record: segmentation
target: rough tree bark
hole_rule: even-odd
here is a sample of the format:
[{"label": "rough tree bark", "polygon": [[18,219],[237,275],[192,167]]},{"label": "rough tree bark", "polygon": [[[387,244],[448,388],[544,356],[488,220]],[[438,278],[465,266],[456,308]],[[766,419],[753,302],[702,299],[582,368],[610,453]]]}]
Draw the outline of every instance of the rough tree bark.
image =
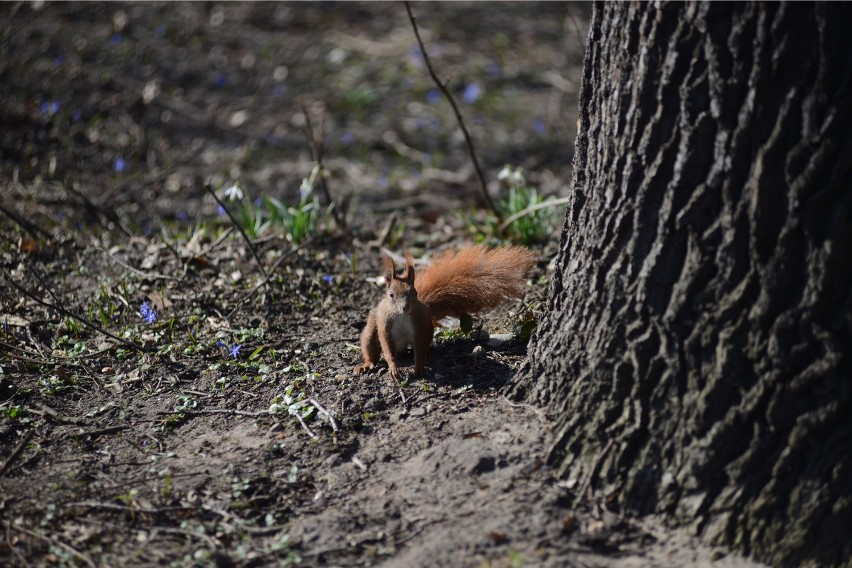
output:
[{"label": "rough tree bark", "polygon": [[852,192],[852,11],[849,4],[723,3],[701,4],[605,4],[595,6],[583,81],[572,200],[568,207],[548,308],[534,337],[516,394],[546,406],[558,425],[550,456],[559,472],[634,513],[662,513],[675,524],[689,527],[709,541],[779,566],[812,562],[838,566],[852,562]]}]

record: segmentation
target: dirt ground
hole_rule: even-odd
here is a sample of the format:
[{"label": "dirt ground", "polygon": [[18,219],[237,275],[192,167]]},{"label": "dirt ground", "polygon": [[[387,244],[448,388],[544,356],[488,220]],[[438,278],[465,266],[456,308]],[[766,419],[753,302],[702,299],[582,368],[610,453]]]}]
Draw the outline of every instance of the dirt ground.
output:
[{"label": "dirt ground", "polygon": [[[494,240],[493,222],[478,204],[478,185],[457,121],[429,77],[402,4],[297,3],[237,4],[0,3],[0,194],[3,279],[0,283],[0,497],[3,565],[607,566],[746,565],[649,519],[635,520],[607,507],[603,495],[572,506],[583,482],[556,479],[545,462],[548,422],[540,411],[503,396],[526,352],[522,340],[500,340],[543,306],[563,210],[557,209],[547,236],[530,246],[539,256],[526,299],[476,321],[493,339],[444,332],[436,336],[427,377],[393,384],[385,369],[355,377],[358,331],[380,296],[378,249],[408,247],[419,261],[449,247]],[[547,197],[567,195],[588,6],[557,3],[416,4],[414,10],[433,63],[460,105],[494,197],[504,190],[496,174],[506,164],[525,169],[528,181]],[[314,233],[301,241],[273,224],[250,236],[257,258],[209,192],[238,184],[248,205],[265,196],[293,205],[315,162],[305,130],[308,124],[322,141],[327,188],[346,224],[323,214]]]}]

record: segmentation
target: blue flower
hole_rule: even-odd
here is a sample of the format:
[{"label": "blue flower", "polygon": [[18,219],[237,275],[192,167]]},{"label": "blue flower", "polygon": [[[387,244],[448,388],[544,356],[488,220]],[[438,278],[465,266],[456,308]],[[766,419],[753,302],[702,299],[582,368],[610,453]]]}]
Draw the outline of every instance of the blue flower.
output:
[{"label": "blue flower", "polygon": [[60,54],[55,57],[54,61],[54,65],[56,66],[60,66],[64,61],[64,55]]},{"label": "blue flower", "polygon": [[487,72],[491,78],[498,79],[502,74],[502,70],[500,66],[495,62],[491,62],[487,67]]},{"label": "blue flower", "polygon": [[224,341],[220,340],[218,341],[217,342],[217,346],[221,347],[225,347],[226,345],[226,343]]},{"label": "blue flower", "polygon": [[220,216],[224,216],[226,213],[225,209],[222,205],[218,205],[217,208],[217,214]]},{"label": "blue flower", "polygon": [[218,88],[224,87],[227,83],[227,74],[221,71],[216,77],[214,81],[214,86]]},{"label": "blue flower", "polygon": [[229,349],[229,353],[233,358],[238,359],[239,357],[239,353],[242,345],[234,344]]},{"label": "blue flower", "polygon": [[177,219],[180,221],[186,221],[188,217],[188,213],[185,211],[179,211],[176,215]]},{"label": "blue flower", "polygon": [[110,37],[110,41],[111,45],[116,45],[121,42],[122,38],[122,34],[118,32],[116,32]]},{"label": "blue flower", "polygon": [[157,316],[155,310],[150,306],[146,300],[140,307],[140,313],[144,321],[150,325],[157,321]]},{"label": "blue flower", "polygon": [[389,180],[388,179],[388,172],[386,171],[384,172],[383,172],[379,180],[379,184],[380,188],[385,189],[388,187]]},{"label": "blue flower", "polygon": [[329,284],[333,281],[333,277],[330,275],[325,275],[322,277],[325,282]]},{"label": "blue flower", "polygon": [[481,89],[477,83],[471,83],[466,86],[462,97],[465,103],[472,104],[480,98],[481,94]]},{"label": "blue flower", "polygon": [[539,117],[535,117],[532,124],[533,130],[539,135],[543,135],[546,129],[545,124],[543,119]]},{"label": "blue flower", "polygon": [[79,110],[75,110],[74,112],[73,110],[71,117],[74,122],[78,121],[80,120],[82,116],[82,112]]},{"label": "blue flower", "polygon": [[39,110],[42,114],[46,114],[52,116],[56,114],[59,110],[61,105],[60,105],[59,101],[45,101],[39,106]]},{"label": "blue flower", "polygon": [[272,89],[272,96],[276,98],[280,98],[281,97],[285,94],[286,90],[285,86],[280,84],[276,84]]},{"label": "blue flower", "polygon": [[438,89],[432,89],[427,92],[426,97],[426,101],[430,104],[436,104],[441,100],[441,95]]},{"label": "blue flower", "polygon": [[348,131],[346,131],[340,135],[340,140],[343,144],[348,145],[352,143],[354,139],[354,137],[352,133]]},{"label": "blue flower", "polygon": [[165,33],[165,26],[161,24],[156,27],[154,33],[155,37],[160,38],[164,37]]},{"label": "blue flower", "polygon": [[114,165],[114,167],[115,171],[120,173],[124,171],[126,166],[126,163],[123,157],[119,157],[115,160]]}]

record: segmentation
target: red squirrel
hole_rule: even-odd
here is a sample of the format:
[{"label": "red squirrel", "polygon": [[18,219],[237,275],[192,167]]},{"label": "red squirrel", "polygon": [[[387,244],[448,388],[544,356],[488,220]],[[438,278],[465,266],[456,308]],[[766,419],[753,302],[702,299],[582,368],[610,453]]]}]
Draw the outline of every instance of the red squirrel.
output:
[{"label": "red squirrel", "polygon": [[440,255],[416,278],[411,254],[405,252],[406,265],[401,274],[397,274],[393,259],[382,251],[386,287],[386,295],[370,313],[365,327],[361,334],[360,345],[364,362],[354,369],[354,373],[361,373],[372,367],[382,354],[387,362],[391,378],[398,382],[402,375],[397,363],[397,353],[409,345],[413,346],[415,375],[419,376],[424,369],[436,323],[447,316],[459,317],[493,308],[512,298],[523,297],[525,276],[535,263],[535,254],[520,246],[503,246],[489,249],[480,244],[455,251],[449,251]]}]

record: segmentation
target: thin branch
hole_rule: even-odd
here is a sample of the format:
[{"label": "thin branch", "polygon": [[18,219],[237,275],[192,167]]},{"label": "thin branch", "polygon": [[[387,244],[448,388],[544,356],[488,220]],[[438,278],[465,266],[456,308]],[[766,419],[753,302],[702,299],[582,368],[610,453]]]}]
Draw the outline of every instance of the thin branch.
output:
[{"label": "thin branch", "polygon": [[190,409],[192,410],[176,411],[159,411],[155,414],[162,415],[167,415],[182,414],[190,416],[196,415],[222,414],[236,416],[244,416],[256,418],[268,415],[268,411],[259,411],[255,412],[230,409]]},{"label": "thin branch", "polygon": [[35,239],[38,239],[40,234],[49,240],[51,238],[50,234],[43,229],[31,222],[23,218],[16,213],[6,208],[0,203],[0,212],[1,212],[11,219]]},{"label": "thin branch", "polygon": [[254,286],[237,304],[226,316],[225,319],[229,319],[232,315],[262,287],[267,285],[277,270],[286,258],[308,246],[318,239],[319,235],[315,235],[310,238],[299,245],[288,250],[282,254],[270,270],[265,279]]},{"label": "thin branch", "polygon": [[74,555],[74,557],[84,562],[88,566],[92,568],[96,568],[95,563],[86,555],[67,544],[59,540],[52,539],[46,536],[19,526],[12,524],[11,527],[16,530],[35,538],[37,538],[59,547]]},{"label": "thin branch", "polygon": [[87,423],[84,419],[77,417],[69,416],[61,414],[54,409],[42,403],[37,402],[32,405],[44,414],[50,417],[57,422],[66,424],[81,425],[86,425]]},{"label": "thin branch", "polygon": [[24,435],[22,439],[9,456],[0,468],[0,478],[6,472],[27,446],[34,435],[35,431],[33,430],[29,430]]},{"label": "thin branch", "polygon": [[[51,304],[41,299],[25,288],[16,283],[7,272],[6,277],[7,281],[20,292],[37,303],[49,309],[55,310],[66,316],[71,318],[94,330],[107,336],[134,350],[149,353],[153,352],[153,350],[126,340],[85,319],[78,316],[66,309],[58,305]],[[38,274],[38,273],[28,266],[31,273],[35,276],[54,299],[59,300]]]},{"label": "thin branch", "polygon": [[70,433],[69,436],[86,437],[90,437],[94,438],[100,436],[117,432],[127,429],[130,426],[122,425],[114,425],[87,431],[81,430],[76,432]]},{"label": "thin branch", "polygon": [[385,245],[398,219],[398,211],[394,210],[389,217],[381,233],[376,238],[368,244],[376,247],[381,247]]},{"label": "thin branch", "polygon": [[163,279],[179,281],[180,279],[165,274],[145,272],[135,268],[114,255],[109,250],[103,249],[101,250],[112,260],[129,271],[148,279]]},{"label": "thin branch", "polygon": [[345,221],[341,216],[339,208],[335,206],[329,191],[324,174],[323,153],[324,121],[324,117],[322,118],[319,132],[319,138],[315,137],[313,128],[309,113],[302,101],[299,99],[299,105],[305,119],[306,129],[305,135],[308,139],[313,159],[319,169],[319,185],[327,205],[331,206],[331,212],[336,224],[340,228],[345,228]]},{"label": "thin branch", "polygon": [[585,56],[586,49],[585,42],[582,36],[582,33],[579,25],[573,13],[573,10],[569,7],[568,11],[569,13],[569,17],[572,22],[574,26],[578,43],[581,50],[581,54]]},{"label": "thin branch", "polygon": [[351,461],[363,471],[365,472],[368,471],[368,466],[361,459],[356,456],[352,456]]},{"label": "thin branch", "polygon": [[30,565],[24,557],[17,551],[17,547],[12,543],[10,531],[12,525],[12,521],[6,520],[6,529],[5,533],[7,549],[11,551],[19,561],[19,565],[28,568]]},{"label": "thin branch", "polygon": [[296,412],[295,415],[302,427],[312,440],[318,436],[312,431],[310,429],[307,425],[304,420],[301,416],[299,412]]},{"label": "thin branch", "polygon": [[484,175],[478,161],[471,136],[466,126],[456,103],[450,92],[444,84],[439,79],[431,63],[419,33],[415,18],[412,13],[408,0],[404,3],[423,58],[429,73],[433,81],[450,103],[458,123],[463,133],[467,147],[479,181],[482,196],[487,205],[493,212],[499,220],[502,216],[488,193],[487,186]]},{"label": "thin branch", "polygon": [[338,426],[336,421],[331,413],[326,409],[315,399],[312,397],[307,399],[318,411],[328,418],[334,432],[338,432]]},{"label": "thin branch", "polygon": [[221,199],[217,196],[210,183],[206,183],[204,187],[211,194],[218,204],[225,212],[236,228],[238,229],[244,240],[247,244],[252,255],[257,263],[261,273],[264,278],[267,278],[267,273],[251,241],[240,225]]},{"label": "thin branch", "polygon": [[570,197],[563,197],[548,200],[528,207],[506,218],[498,227],[498,232],[502,233],[506,228],[519,219],[532,213],[539,210],[567,203],[570,201]]}]

